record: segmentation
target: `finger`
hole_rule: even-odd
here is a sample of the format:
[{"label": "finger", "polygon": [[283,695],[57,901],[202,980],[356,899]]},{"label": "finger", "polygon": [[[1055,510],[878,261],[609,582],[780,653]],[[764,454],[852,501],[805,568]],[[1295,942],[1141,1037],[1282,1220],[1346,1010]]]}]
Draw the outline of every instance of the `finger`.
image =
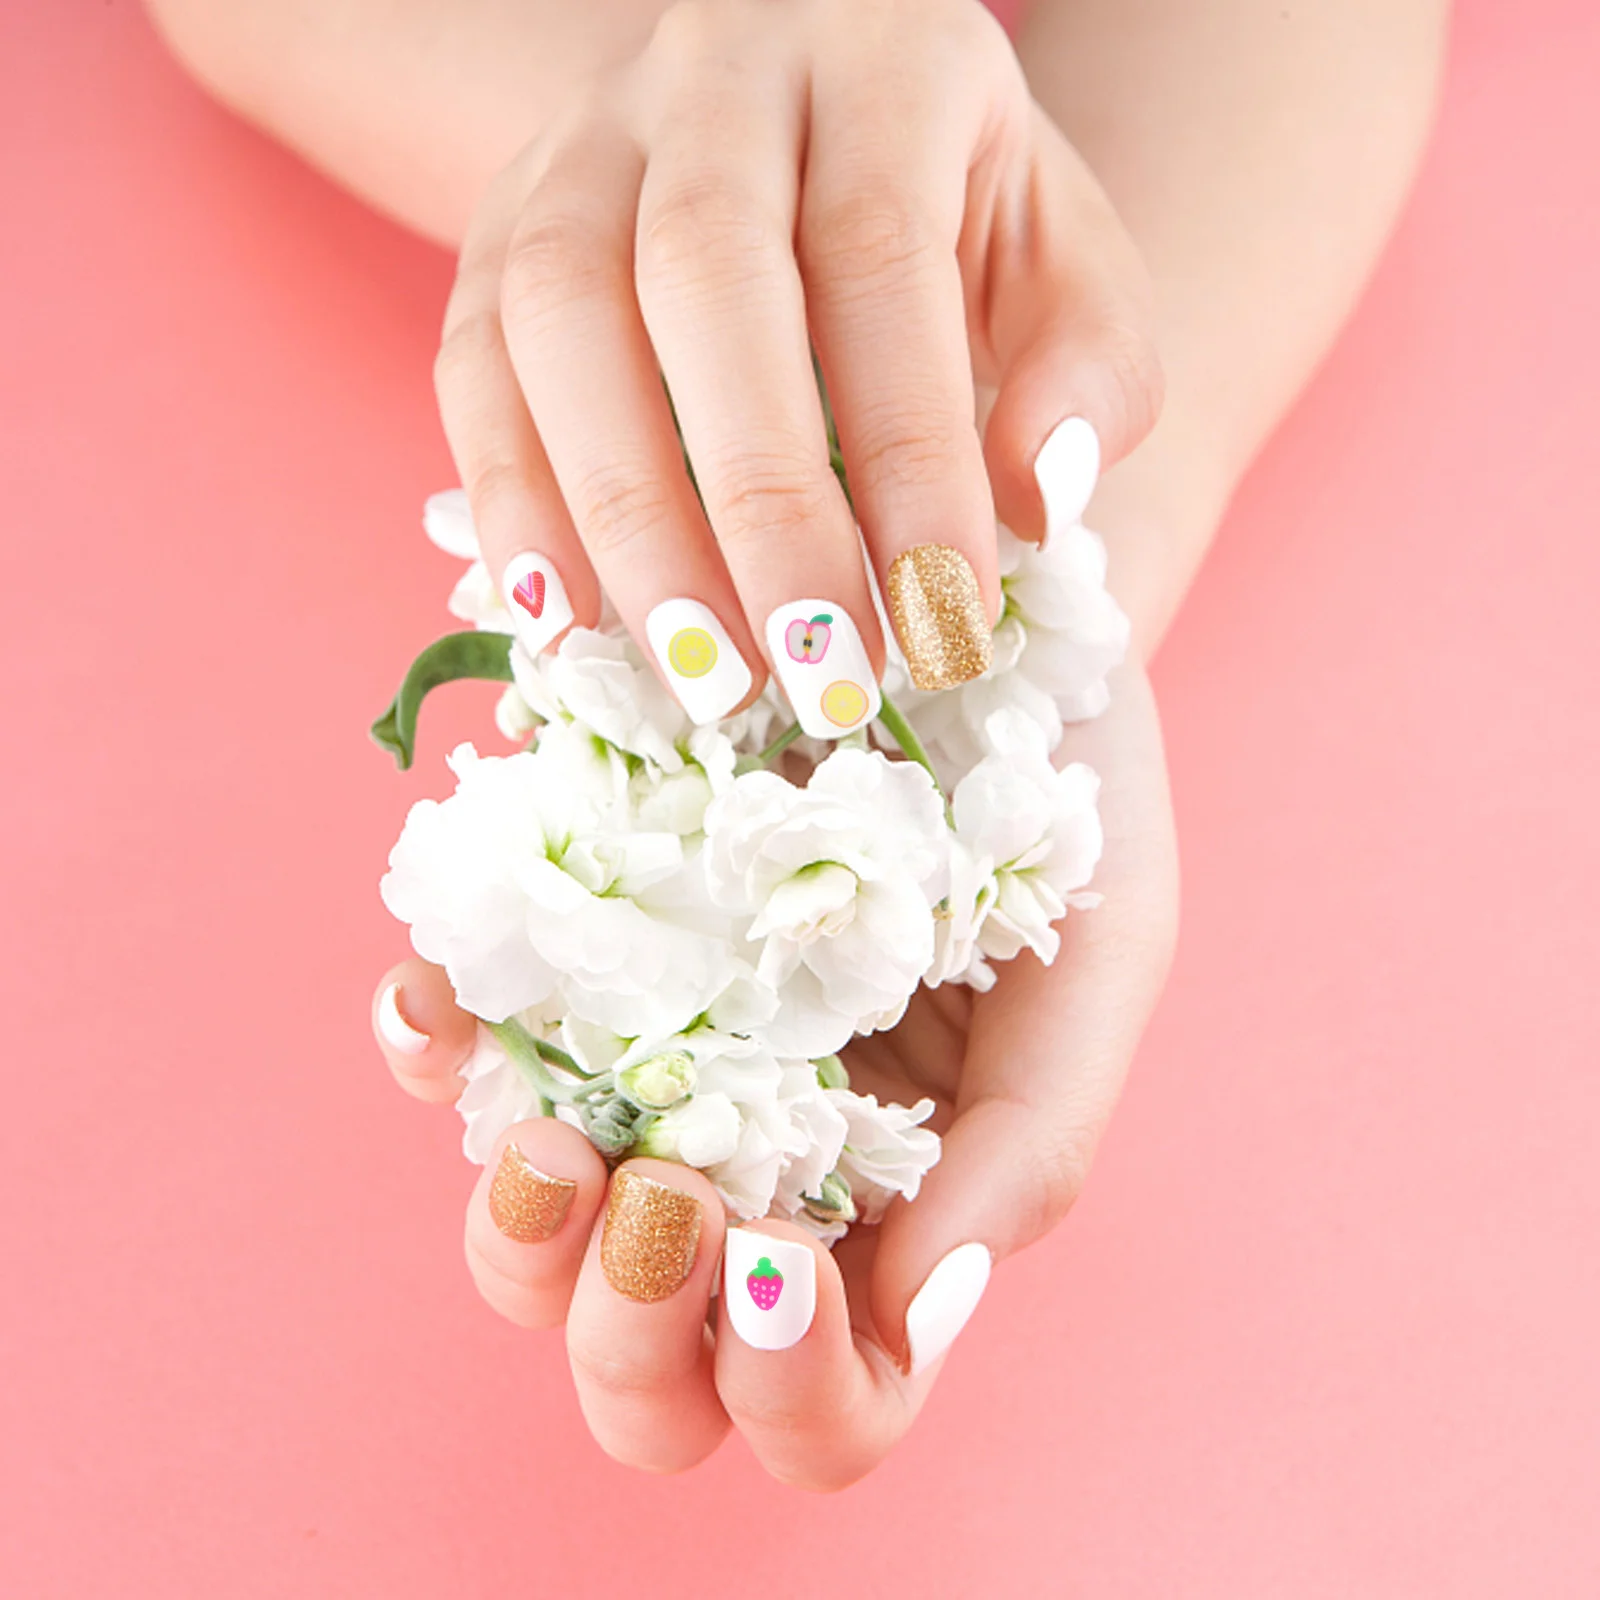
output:
[{"label": "finger", "polygon": [[859,1479],[889,1452],[913,1419],[927,1384],[907,1380],[873,1337],[853,1334],[845,1286],[838,1264],[824,1245],[794,1224],[769,1219],[728,1229],[716,1354],[717,1388],[729,1415],[769,1473],[785,1483],[815,1490],[837,1490]]},{"label": "finger", "polygon": [[621,1462],[658,1472],[681,1471],[709,1455],[727,1431],[729,1421],[715,1390],[713,1346],[705,1319],[722,1243],[723,1207],[709,1181],[690,1167],[649,1159],[628,1161],[614,1173],[600,1226],[592,1233],[567,1318],[567,1347],[580,1403],[592,1433],[605,1451]]},{"label": "finger", "polygon": [[592,1227],[606,1189],[606,1166],[583,1133],[551,1117],[515,1124],[498,1142],[468,1204],[464,1248],[473,1279],[487,1303],[510,1320],[524,1327],[554,1327],[564,1319]]},{"label": "finger", "polygon": [[593,626],[600,613],[600,592],[552,473],[506,347],[500,302],[515,189],[507,176],[488,197],[463,248],[435,365],[435,386],[443,427],[471,508],[482,554],[505,602],[516,634],[528,654],[535,657],[555,643],[575,619]]},{"label": "finger", "polygon": [[812,95],[816,106],[797,236],[811,319],[859,519],[914,683],[922,689],[951,688],[987,671],[992,655],[990,625],[1001,609],[994,513],[978,437],[963,283],[956,250],[964,221],[967,156],[979,134],[977,86],[969,81],[955,99],[933,94],[922,74],[884,70],[879,53],[870,50],[845,69],[819,67]]},{"label": "finger", "polygon": [[831,466],[807,332],[804,296],[792,244],[806,100],[787,51],[762,49],[760,36],[735,53],[724,40],[698,41],[675,28],[676,50],[700,50],[693,75],[694,93],[662,106],[640,199],[636,251],[639,306],[672,394],[709,521],[752,631],[761,637],[805,731],[819,738],[838,738],[876,715],[883,648],[855,523]]},{"label": "finger", "polygon": [[[524,206],[507,250],[501,304],[511,361],[588,559],[624,622],[697,721],[713,721],[754,697],[759,658],[685,469],[669,405],[633,289],[633,242],[643,158],[631,137],[614,124],[597,122],[557,149]],[[648,621],[660,605],[678,602],[665,616],[661,658],[656,657]]]},{"label": "finger", "polygon": [[454,991],[443,969],[415,957],[390,970],[381,980],[372,1002],[372,1026],[380,1049],[400,1086],[419,1099],[434,1103],[454,1103],[464,1087],[458,1073],[472,1051],[476,1036],[477,1020],[457,1006]]},{"label": "finger", "polygon": [[[985,453],[999,517],[1015,531],[1041,540],[1081,520],[1101,471],[1131,451],[1154,426],[1164,386],[1151,332],[1150,289],[1136,248],[1088,167],[1035,108],[1032,158],[1027,168],[1028,196],[1000,209],[989,255],[993,276],[987,337],[1000,373],[1000,390],[985,432]],[[1012,219],[1026,216],[1025,229]]]},{"label": "finger", "polygon": [[1057,960],[1048,969],[1026,952],[1010,963],[999,987],[976,998],[954,1122],[944,1137],[941,1156],[913,1204],[892,1206],[881,1227],[872,1296],[875,1318],[913,1372],[925,1371],[941,1357],[977,1303],[988,1277],[989,1263],[1033,1241],[1060,1220],[1078,1193],[1165,975],[1175,937],[1176,863],[1159,730],[1148,685],[1140,672],[1126,668],[1113,679],[1113,711],[1072,730],[1066,753],[1100,772],[1107,843],[1093,885],[1105,898],[1095,910],[1068,914]]}]

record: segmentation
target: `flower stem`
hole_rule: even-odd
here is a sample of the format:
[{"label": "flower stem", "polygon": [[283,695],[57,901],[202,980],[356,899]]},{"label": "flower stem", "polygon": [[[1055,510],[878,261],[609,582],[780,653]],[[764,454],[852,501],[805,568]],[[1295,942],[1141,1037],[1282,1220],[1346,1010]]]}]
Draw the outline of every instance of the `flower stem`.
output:
[{"label": "flower stem", "polygon": [[790,747],[800,736],[802,731],[798,722],[793,723],[769,745],[758,754],[742,758],[735,770],[741,774],[766,766]]},{"label": "flower stem", "polygon": [[[485,1023],[515,1063],[529,1076],[540,1091],[542,1101],[570,1104],[591,1089],[597,1075],[585,1072],[571,1055],[558,1047],[536,1037],[513,1018],[501,1023]],[[562,1083],[545,1070],[546,1065],[554,1066],[580,1080],[577,1084]]]},{"label": "flower stem", "polygon": [[893,738],[904,755],[924,768],[933,780],[935,788],[943,798],[943,790],[930,758],[920,740],[903,714],[887,694],[881,695],[881,706],[878,718]]}]

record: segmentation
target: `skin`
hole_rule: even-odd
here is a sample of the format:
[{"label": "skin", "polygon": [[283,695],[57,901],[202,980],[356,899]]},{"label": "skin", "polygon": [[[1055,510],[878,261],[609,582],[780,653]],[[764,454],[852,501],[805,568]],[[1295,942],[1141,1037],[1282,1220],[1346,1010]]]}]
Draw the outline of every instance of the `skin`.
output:
[{"label": "skin", "polygon": [[[840,1488],[872,1468],[907,1429],[939,1372],[903,1376],[905,1308],[934,1265],[956,1244],[981,1239],[999,1260],[1053,1228],[1077,1196],[1166,972],[1176,934],[1176,854],[1158,718],[1145,670],[1247,465],[1337,334],[1393,223],[1427,134],[1444,40],[1443,0],[1056,0],[1033,8],[1012,50],[971,0],[656,4],[638,0],[330,0],[318,5],[160,0],[151,8],[177,53],[213,92],[378,207],[462,254],[438,370],[441,414],[493,568],[535,545],[558,561],[581,620],[594,620],[597,573],[634,629],[657,598],[692,593],[712,603],[753,668],[765,610],[829,582],[882,660],[852,527],[828,475],[804,343],[809,319],[827,376],[872,563],[932,538],[964,549],[994,609],[994,515],[1028,538],[1044,527],[1031,458],[1061,416],[1089,415],[1112,461],[1087,518],[1108,539],[1112,588],[1134,621],[1135,648],[1103,717],[1069,730],[1058,759],[1089,761],[1102,775],[1107,844],[1093,914],[1069,916],[1055,967],[1019,957],[989,995],[921,993],[900,1026],[847,1052],[854,1084],[898,1101],[933,1095],[945,1152],[916,1201],[818,1256],[818,1309],[809,1334],[789,1351],[758,1352],[706,1318],[723,1217],[703,1177],[659,1162],[638,1164],[702,1200],[705,1223],[691,1280],[666,1301],[638,1306],[614,1292],[597,1266],[605,1165],[576,1131],[546,1120],[508,1133],[533,1163],[580,1186],[563,1227],[542,1245],[509,1241],[488,1218],[489,1166],[467,1206],[467,1261],[488,1303],[524,1327],[565,1324],[574,1380],[594,1436],[613,1457],[656,1472],[690,1467],[736,1426],[776,1478],[814,1489]],[[379,1042],[401,1086],[426,1101],[453,1101],[473,1031],[441,971],[412,959],[385,976],[428,1049],[408,1057]],[[706,515],[665,469],[677,456],[652,362],[660,357],[707,497]]]}]

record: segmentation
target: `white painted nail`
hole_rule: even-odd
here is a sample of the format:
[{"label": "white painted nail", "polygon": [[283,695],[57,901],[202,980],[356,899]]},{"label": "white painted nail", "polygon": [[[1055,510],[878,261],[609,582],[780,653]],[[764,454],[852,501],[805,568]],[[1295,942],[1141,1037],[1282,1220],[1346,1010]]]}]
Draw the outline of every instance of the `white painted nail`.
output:
[{"label": "white painted nail", "polygon": [[954,1248],[936,1265],[909,1306],[906,1315],[906,1333],[913,1377],[923,1371],[947,1351],[978,1305],[990,1277],[992,1261],[986,1246],[972,1241]]},{"label": "white painted nail", "polygon": [[863,726],[876,716],[881,705],[880,690],[857,628],[847,613],[834,602],[804,598],[777,608],[766,621],[766,644],[778,676],[803,731],[814,738],[834,740]]},{"label": "white painted nail", "polygon": [[383,992],[379,1001],[377,1015],[379,1031],[384,1039],[391,1047],[408,1056],[420,1055],[430,1045],[430,1037],[409,1025],[399,1011],[398,1002],[399,983],[391,983]]},{"label": "white painted nail", "polygon": [[1034,472],[1047,512],[1047,528],[1044,544],[1080,521],[1096,487],[1100,468],[1100,444],[1094,427],[1083,417],[1069,417],[1055,427],[1035,458]]},{"label": "white painted nail", "polygon": [[505,570],[502,582],[503,597],[518,638],[529,656],[536,657],[572,623],[574,615],[566,590],[553,563],[539,552],[526,551],[513,558]]},{"label": "white painted nail", "polygon": [[696,724],[712,724],[731,714],[748,693],[753,681],[751,670],[737,650],[714,612],[699,601],[676,597],[657,604],[646,619],[646,634],[652,649],[681,705]]},{"label": "white painted nail", "polygon": [[806,1333],[814,1317],[816,1299],[815,1258],[810,1248],[801,1242],[768,1236],[750,1229],[733,1227],[726,1234],[724,1265],[724,1289],[728,1313],[735,1331],[745,1343],[759,1350],[781,1351],[797,1343]]}]

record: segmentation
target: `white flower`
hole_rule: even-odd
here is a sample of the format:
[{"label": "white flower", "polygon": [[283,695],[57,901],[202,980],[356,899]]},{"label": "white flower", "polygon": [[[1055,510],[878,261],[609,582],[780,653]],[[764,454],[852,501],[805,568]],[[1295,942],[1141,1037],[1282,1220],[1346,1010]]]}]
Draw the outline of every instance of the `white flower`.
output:
[{"label": "white flower", "polygon": [[931,906],[942,894],[948,837],[938,793],[923,768],[863,751],[840,749],[818,765],[804,791],[771,772],[752,772],[735,780],[707,811],[704,859],[711,898],[732,913],[752,916],[748,937],[761,943],[757,974],[779,993],[779,1010],[765,1034],[780,1054],[811,1058],[835,1051],[857,1031],[869,1032],[896,1022],[934,954]]},{"label": "white flower", "polygon": [[441,550],[470,563],[452,592],[447,606],[451,614],[484,631],[511,633],[514,626],[480,555],[478,539],[465,492],[458,488],[431,495],[425,505],[423,523],[427,536]]},{"label": "white flower", "polygon": [[953,970],[961,960],[956,931],[987,957],[1008,960],[1029,947],[1048,965],[1059,951],[1060,935],[1055,925],[1072,905],[1087,907],[1099,898],[1085,893],[1103,849],[1103,835],[1098,810],[1099,777],[1082,762],[1055,770],[1037,730],[1024,716],[1000,714],[991,720],[986,737],[996,753],[978,764],[956,788],[951,805],[962,854],[973,865],[964,878],[962,904],[951,906],[955,929],[946,962]]},{"label": "white flower", "polygon": [[992,988],[997,977],[978,949],[978,935],[999,891],[991,859],[978,857],[958,835],[951,843],[948,897],[936,911],[936,953],[923,982],[932,989],[946,982],[964,983],[982,992]]},{"label": "white flower", "polygon": [[667,1034],[702,1011],[734,978],[734,961],[727,939],[690,927],[679,913],[697,897],[685,884],[682,841],[674,833],[629,831],[625,810],[600,804],[569,778],[571,747],[558,741],[529,753],[486,759],[464,744],[449,758],[458,778],[457,792],[444,802],[420,801],[411,812],[381,887],[386,905],[410,927],[418,953],[445,966],[463,1007],[493,1022],[558,993],[580,1018],[628,1035]]},{"label": "white flower", "polygon": [[1129,620],[1106,588],[1106,550],[1100,537],[1080,524],[1057,533],[1044,551],[1016,539],[1008,530],[1001,529],[1001,562],[1008,609],[1025,624],[1028,637],[1017,668],[1026,678],[1053,697],[1063,719],[1073,721],[1099,716],[1110,700],[1105,678],[1125,658],[1131,633]]},{"label": "white flower", "polygon": [[463,744],[448,759],[459,780],[456,793],[444,801],[422,800],[412,806],[380,887],[385,906],[410,927],[413,946],[420,955],[445,967],[463,1007],[493,1022],[548,998],[558,976],[536,951],[527,936],[528,900],[516,878],[521,864],[543,858],[547,842],[539,820],[543,786],[534,757],[521,755],[502,760],[480,760],[471,744]]},{"label": "white flower", "polygon": [[860,1095],[848,1090],[830,1090],[825,1093],[846,1120],[846,1133],[838,1169],[847,1180],[862,1222],[877,1223],[896,1193],[914,1200],[924,1175],[939,1160],[940,1144],[937,1134],[920,1126],[936,1109],[931,1099],[923,1099],[910,1108],[891,1103],[880,1105],[874,1095]]},{"label": "white flower", "polygon": [[518,643],[512,647],[511,661],[515,687],[535,713],[549,720],[575,720],[620,750],[646,759],[672,773],[684,764],[675,742],[689,733],[688,718],[629,639],[575,627],[566,634],[556,651],[532,662]]}]

